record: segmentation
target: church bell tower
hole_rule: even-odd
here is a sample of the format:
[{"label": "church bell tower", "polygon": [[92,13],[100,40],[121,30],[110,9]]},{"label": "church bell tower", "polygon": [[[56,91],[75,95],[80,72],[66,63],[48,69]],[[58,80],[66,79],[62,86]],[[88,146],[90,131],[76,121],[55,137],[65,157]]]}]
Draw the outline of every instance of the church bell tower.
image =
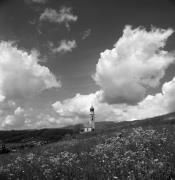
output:
[{"label": "church bell tower", "polygon": [[95,131],[95,111],[93,106],[91,106],[90,111],[90,120],[91,130],[94,131]]}]

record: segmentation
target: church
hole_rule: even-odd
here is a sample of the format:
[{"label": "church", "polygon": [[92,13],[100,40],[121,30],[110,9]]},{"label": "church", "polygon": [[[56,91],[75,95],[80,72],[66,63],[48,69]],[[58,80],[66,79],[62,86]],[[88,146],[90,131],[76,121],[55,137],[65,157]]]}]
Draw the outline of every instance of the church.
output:
[{"label": "church", "polygon": [[88,123],[89,124],[83,125],[85,126],[81,129],[81,133],[91,132],[95,131],[95,111],[93,106],[91,106],[90,111],[90,119]]}]

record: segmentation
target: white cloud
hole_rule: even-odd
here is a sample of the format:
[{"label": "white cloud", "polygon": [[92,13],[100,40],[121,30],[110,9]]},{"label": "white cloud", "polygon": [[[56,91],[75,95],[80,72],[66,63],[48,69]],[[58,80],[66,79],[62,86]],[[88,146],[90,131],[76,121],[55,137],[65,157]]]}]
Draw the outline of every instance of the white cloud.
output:
[{"label": "white cloud", "polygon": [[[52,106],[54,111],[51,110],[40,113],[38,111],[32,112],[35,110],[27,110],[20,107],[16,107],[9,102],[7,103],[12,105],[11,110],[9,114],[5,114],[0,126],[1,128],[6,129],[40,128],[61,127],[68,125],[80,123],[84,123],[88,122],[89,118],[89,109],[92,104],[95,108],[95,115],[96,121],[113,121],[117,122],[121,121],[141,119],[145,118],[152,117],[163,114],[168,113],[175,110],[175,98],[174,94],[175,90],[175,77],[172,81],[164,83],[162,87],[162,92],[155,95],[148,95],[144,100],[140,102],[136,105],[118,104],[114,104],[112,105],[101,101],[101,95],[102,91],[85,95],[78,94],[74,97],[63,101],[59,101],[55,102]],[[3,112],[0,112],[0,116],[3,116]],[[1,108],[3,110],[7,107]]]},{"label": "white cloud", "polygon": [[88,115],[89,111],[88,111],[90,106],[95,103],[96,94],[82,95],[78,94],[74,97],[69,99],[67,99],[62,102],[58,101],[56,102],[52,105],[55,110],[58,114],[59,118],[60,118],[64,119],[64,123],[66,121],[67,124],[73,124],[80,123],[88,120]]},{"label": "white cloud", "polygon": [[88,95],[84,95],[78,94],[74,97],[63,101],[63,102],[58,101],[52,105],[54,109],[58,114],[58,117],[64,118],[63,120],[70,116],[70,124],[82,122],[86,122],[88,119],[89,108],[92,104],[95,108],[96,118],[97,121],[121,121],[141,119],[156,116],[174,111],[175,111],[175,77],[172,81],[162,84],[162,92],[152,95],[147,95],[147,88],[155,88],[160,85],[160,80],[165,74],[166,69],[170,64],[174,62],[175,57],[174,54],[163,50],[167,39],[173,32],[170,28],[166,30],[153,28],[152,30],[148,32],[144,29],[139,28],[132,30],[129,26],[125,28],[123,36],[119,40],[114,46],[113,50],[107,50],[102,53],[96,68],[96,72],[94,78],[96,82],[101,86],[101,90]]},{"label": "white cloud", "polygon": [[[171,81],[163,83],[161,92],[154,95],[147,95],[147,88],[154,88],[160,85],[160,79],[164,76],[166,69],[174,60],[174,54],[163,50],[167,39],[173,32],[171,29],[164,30],[160,29],[153,29],[148,32],[144,29],[139,28],[132,30],[131,27],[126,27],[123,35],[115,45],[112,50],[107,50],[102,53],[96,68],[96,73],[94,77],[95,81],[100,85],[101,89],[95,93],[85,95],[77,94],[75,97],[61,101],[57,101],[52,104],[52,109],[45,109],[38,112],[38,109],[31,108],[18,104],[17,98],[23,98],[27,96],[32,96],[45,89],[61,86],[60,82],[57,82],[55,76],[50,72],[48,68],[40,65],[37,51],[29,53],[19,49],[8,42],[1,42],[0,46],[0,129],[13,129],[55,127],[61,127],[67,125],[79,123],[86,123],[89,119],[89,109],[92,105],[95,107],[96,121],[121,121],[141,119],[175,111],[175,76]],[[67,51],[63,48],[61,51],[59,48],[58,52]],[[54,49],[53,44],[49,45]]]},{"label": "white cloud", "polygon": [[5,130],[14,129],[20,129],[47,128],[52,127],[52,128],[56,127],[60,127],[64,125],[63,124],[65,125],[65,121],[61,121],[63,120],[61,119],[56,118],[56,112],[55,112],[51,109],[45,109],[42,111],[37,110],[39,109],[34,109],[29,107],[23,108],[19,106],[18,107],[13,105],[10,108],[10,104],[6,102],[4,102],[2,107],[2,103],[1,105],[2,113],[0,110],[0,129],[7,129]]},{"label": "white cloud", "polygon": [[32,2],[42,4],[44,4],[48,1],[46,0],[32,0]]},{"label": "white cloud", "polygon": [[[19,107],[17,107],[14,111],[14,112],[11,111],[10,113],[9,109],[10,107],[7,107],[8,109],[4,110],[4,115],[1,115],[0,128],[1,129],[23,129],[25,126],[25,112],[23,108]],[[12,108],[11,106],[11,110],[13,110],[14,106]]]},{"label": "white cloud", "polygon": [[162,87],[162,95],[163,103],[161,104],[158,105],[160,106],[164,105],[168,111],[169,112],[175,111],[175,76],[171,81],[164,83],[164,85]]},{"label": "white cloud", "polygon": [[19,107],[18,106],[14,112],[15,115],[19,115],[23,114],[24,110],[23,108]]},{"label": "white cloud", "polygon": [[175,111],[175,76],[171,81],[164,83],[162,87],[162,92],[158,93],[154,95],[149,95],[142,101],[137,104],[139,105],[133,106],[128,106],[127,109],[126,113],[127,113],[128,120],[136,119],[140,119],[157,116]]},{"label": "white cloud", "polygon": [[24,2],[28,4],[35,3],[41,4],[45,4],[49,1],[47,0],[24,0]]},{"label": "white cloud", "polygon": [[160,79],[165,75],[165,71],[170,64],[174,62],[175,58],[174,54],[168,52],[163,49],[169,36],[174,32],[171,28],[166,30],[162,29],[152,28],[151,31],[146,31],[145,29],[141,28],[132,29],[130,26],[126,26],[123,32],[123,36],[119,39],[112,50],[106,50],[100,54],[101,56],[96,66],[96,72],[93,78],[96,82],[103,90],[103,100],[111,104],[122,103],[134,104],[140,101],[145,98],[148,88],[154,88],[160,85]]},{"label": "white cloud", "polygon": [[78,20],[78,16],[74,15],[73,16],[72,9],[73,8],[67,7],[62,7],[58,12],[55,10],[50,8],[46,8],[44,12],[40,15],[40,20],[43,21],[47,21],[53,23],[57,23],[59,24],[64,23],[68,29],[69,27],[70,29],[69,24],[71,22],[76,22]]},{"label": "white cloud", "polygon": [[44,128],[48,127],[46,128],[62,127],[68,125],[69,125],[69,121],[68,118],[64,118],[64,119],[60,117],[58,119],[55,115],[51,114],[43,113],[39,113],[41,114],[37,115],[37,121],[35,123],[35,127],[40,128]]},{"label": "white cloud", "polygon": [[[24,112],[26,112],[22,109],[19,113],[19,111],[14,112],[14,114],[10,114],[3,117],[1,121],[0,128],[0,129],[4,129],[8,130],[13,129],[27,129],[28,127],[27,120],[25,116],[26,116]],[[37,126],[34,126],[34,122],[32,125],[33,125],[33,126],[29,128],[34,128]]]},{"label": "white cloud", "polygon": [[4,41],[0,43],[0,94],[1,100],[4,100],[5,98],[9,99],[24,98],[30,97],[40,92],[45,89],[48,89],[54,87],[58,88],[61,87],[61,83],[57,81],[55,77],[46,66],[41,66],[38,62],[40,61],[36,52],[37,51],[32,51],[31,53],[27,53],[26,51],[18,49],[17,47],[12,44],[12,43]]},{"label": "white cloud", "polygon": [[102,103],[100,100],[101,96],[101,91],[97,91],[96,93],[93,93],[86,95],[77,94],[75,97],[68,99],[67,99],[62,102],[58,101],[56,102],[52,105],[54,109],[58,114],[58,120],[59,118],[63,119],[63,123],[69,124],[84,123],[89,121],[89,108],[93,105],[95,108],[96,117],[96,121],[108,121],[112,120],[116,121],[120,120],[118,118],[117,120],[118,114],[121,110],[120,110],[113,108],[113,106],[106,103]]},{"label": "white cloud", "polygon": [[5,96],[4,96],[0,94],[0,102],[4,101],[5,100]]},{"label": "white cloud", "polygon": [[61,44],[57,47],[54,47],[53,43],[51,43],[49,44],[50,48],[53,53],[63,53],[70,52],[75,48],[77,47],[76,41],[74,40],[63,40],[59,43]]},{"label": "white cloud", "polygon": [[[24,50],[19,49],[14,43],[2,41],[0,43],[0,110],[1,108],[0,115],[0,129],[16,129],[31,128],[35,128],[36,124],[35,120],[38,121],[42,119],[36,119],[36,113],[33,113],[30,109],[29,99],[27,98],[34,97],[42,91],[46,89],[55,88],[61,88],[61,82],[57,81],[55,76],[52,74],[48,68],[39,64],[40,60],[39,57],[39,53],[35,50],[33,50],[29,53]],[[23,104],[26,108],[22,108]]]},{"label": "white cloud", "polygon": [[2,126],[5,130],[6,128],[7,127],[12,126],[13,122],[16,120],[14,116],[10,115],[8,115],[2,123],[1,127]]},{"label": "white cloud", "polygon": [[92,30],[91,29],[87,29],[87,30],[83,32],[82,38],[83,40],[87,39],[90,35]]},{"label": "white cloud", "polygon": [[53,105],[54,108],[59,115],[64,117],[67,116],[69,117],[77,115],[82,116],[80,115],[84,116],[88,115],[89,112],[88,111],[90,106],[95,103],[95,100],[97,96],[98,92],[96,94],[82,95],[78,94],[74,97],[69,99],[67,99],[62,102],[58,101],[55,103]]},{"label": "white cloud", "polygon": [[52,105],[55,110],[58,114],[58,118],[63,118],[63,123],[66,118],[70,118],[69,124],[84,123],[88,121],[89,117],[89,109],[92,105],[95,107],[96,121],[113,121],[117,122],[122,121],[128,121],[147,118],[157,116],[175,111],[175,77],[172,81],[165,83],[162,87],[162,92],[154,95],[147,95],[145,99],[144,99],[136,105],[120,104],[110,104],[101,101],[101,95],[102,91],[98,91],[94,93],[87,95],[82,95],[78,94],[74,97],[70,99],[65,100],[62,102],[58,101]]}]

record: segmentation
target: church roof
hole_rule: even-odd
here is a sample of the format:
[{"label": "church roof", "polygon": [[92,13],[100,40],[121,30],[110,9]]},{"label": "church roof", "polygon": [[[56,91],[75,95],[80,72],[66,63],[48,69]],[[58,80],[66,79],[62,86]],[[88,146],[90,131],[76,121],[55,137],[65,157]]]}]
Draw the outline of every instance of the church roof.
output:
[{"label": "church roof", "polygon": [[87,124],[85,124],[84,123],[83,128],[91,128],[91,126],[88,122]]},{"label": "church roof", "polygon": [[94,111],[94,107],[92,106],[91,105],[90,112],[93,112]]}]

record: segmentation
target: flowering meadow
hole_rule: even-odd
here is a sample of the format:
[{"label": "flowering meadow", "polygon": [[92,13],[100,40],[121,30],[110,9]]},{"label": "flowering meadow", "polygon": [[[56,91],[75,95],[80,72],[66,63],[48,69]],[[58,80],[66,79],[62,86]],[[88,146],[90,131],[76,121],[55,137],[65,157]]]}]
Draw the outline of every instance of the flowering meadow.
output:
[{"label": "flowering meadow", "polygon": [[163,180],[171,180],[175,179],[175,131],[165,128],[167,127],[158,129],[137,127],[138,128],[122,129],[120,132],[116,131],[98,134],[94,133],[84,135],[80,135],[73,139],[63,140],[59,142],[46,145],[32,149],[0,156],[0,179],[9,179],[40,180],[50,180],[54,179],[63,180],[113,180],[156,180],[154,179]]}]

